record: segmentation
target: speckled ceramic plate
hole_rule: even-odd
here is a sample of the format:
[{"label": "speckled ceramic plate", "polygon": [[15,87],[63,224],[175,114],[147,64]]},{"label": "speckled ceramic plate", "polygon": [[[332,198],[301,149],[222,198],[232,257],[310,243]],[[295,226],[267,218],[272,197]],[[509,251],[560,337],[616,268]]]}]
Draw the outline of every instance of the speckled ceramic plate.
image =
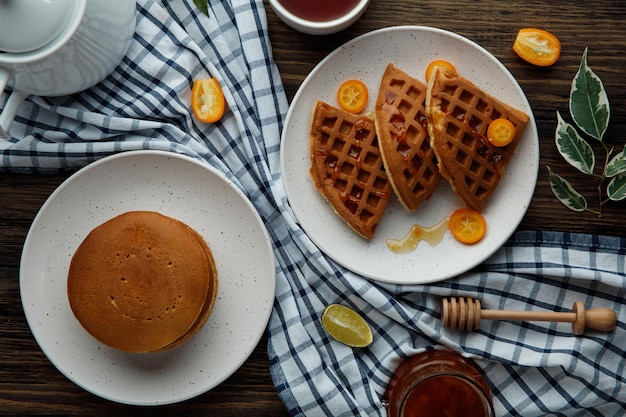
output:
[{"label": "speckled ceramic plate", "polygon": [[[539,157],[538,133],[530,106],[522,90],[512,75],[494,56],[477,44],[457,34],[433,28],[412,26],[386,28],[365,34],[343,45],[328,56],[309,74],[293,99],[286,120],[282,135],[281,158],[285,186],[289,202],[301,226],[314,243],[326,254],[345,267],[366,277],[385,282],[405,284],[420,284],[446,279],[466,271],[483,261],[497,250],[514,231],[526,212],[533,194],[538,173]],[[336,91],[342,82],[351,78],[361,79],[369,86],[369,110],[373,109],[381,77],[388,63],[392,62],[401,69],[423,81],[426,67],[433,59],[445,59],[453,63],[460,74],[501,100],[525,112],[531,116],[515,155],[496,191],[483,211],[488,225],[487,235],[480,243],[468,246],[459,243],[447,232],[440,244],[432,246],[422,241],[415,250],[406,254],[395,254],[387,248],[386,239],[398,239],[406,235],[414,224],[429,227],[438,224],[461,204],[444,179],[431,198],[413,213],[406,212],[394,196],[390,202],[373,241],[368,241],[360,237],[343,222],[314,188],[310,175],[309,134],[311,114],[316,100],[320,99],[336,106]]]},{"label": "speckled ceramic plate", "polygon": [[[116,402],[138,405],[154,405],[178,402],[198,395],[216,386],[238,369],[253,351],[266,328],[275,295],[275,265],[270,240],[261,218],[247,199],[225,176],[210,167],[190,158],[167,152],[151,151],[133,151],[114,155],[90,164],[70,177],[48,199],[34,220],[25,242],[21,263],[20,284],[23,307],[32,332],[43,351],[54,365],[73,382],[96,395]],[[74,250],[93,228],[116,215],[132,210],[154,210],[183,221],[200,233],[211,247],[218,268],[219,280],[217,299],[209,319],[199,332],[178,348],[160,353],[128,354],[101,345],[82,328],[71,312],[66,291],[67,272]]]}]

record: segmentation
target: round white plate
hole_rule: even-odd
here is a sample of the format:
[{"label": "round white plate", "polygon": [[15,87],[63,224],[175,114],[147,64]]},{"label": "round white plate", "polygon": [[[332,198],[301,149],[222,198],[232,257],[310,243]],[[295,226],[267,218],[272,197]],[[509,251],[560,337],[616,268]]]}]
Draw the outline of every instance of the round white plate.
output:
[{"label": "round white plate", "polygon": [[[261,218],[247,198],[223,175],[214,169],[191,158],[167,152],[151,151],[134,151],[114,155],[90,164],[70,177],[47,200],[36,217],[26,238],[21,262],[20,285],[23,306],[31,331],[48,359],[73,382],[96,395],[116,402],[138,405],[152,405],[173,403],[194,397],[216,386],[239,368],[252,352],[264,333],[271,311],[275,294],[275,263],[270,239]],[[83,329],[71,311],[66,291],[67,273],[74,251],[91,230],[108,219],[130,210],[153,210],[183,221],[202,235],[211,248],[218,270],[218,292],[213,311],[200,331],[180,347],[160,353],[128,354],[108,347],[98,342]]]},{"label": "round white plate", "polygon": [[[290,205],[304,231],[325,254],[352,271],[378,281],[403,284],[420,284],[446,279],[466,271],[483,261],[496,251],[514,231],[527,211],[536,183],[539,161],[539,150],[537,129],[530,106],[521,88],[506,68],[492,55],[480,46],[461,36],[447,31],[425,27],[406,26],[385,28],[365,34],[341,46],[319,63],[307,77],[296,94],[289,110],[282,135],[281,160],[286,191]],[[389,62],[422,81],[426,67],[433,59],[445,59],[453,63],[460,74],[499,99],[525,112],[531,116],[515,155],[497,189],[483,210],[488,226],[487,236],[480,242],[470,246],[459,243],[447,231],[442,242],[433,247],[422,241],[415,251],[405,254],[395,254],[386,247],[386,240],[390,238],[399,239],[406,235],[415,223],[427,228],[439,223],[461,204],[446,181],[442,180],[432,197],[412,213],[406,212],[395,197],[391,199],[374,239],[369,241],[358,236],[332,209],[315,188],[309,174],[310,163],[309,140],[310,120],[315,101],[320,99],[336,106],[336,91],[343,81],[353,78],[362,79],[369,88],[369,110],[373,110],[381,77]]]}]

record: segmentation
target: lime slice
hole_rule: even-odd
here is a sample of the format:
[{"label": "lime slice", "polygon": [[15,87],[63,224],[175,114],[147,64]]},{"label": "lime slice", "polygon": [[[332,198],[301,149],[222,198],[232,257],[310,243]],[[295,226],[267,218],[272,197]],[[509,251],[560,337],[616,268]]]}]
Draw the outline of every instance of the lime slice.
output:
[{"label": "lime slice", "polygon": [[358,313],[351,309],[342,305],[336,304],[332,304],[326,307],[322,315],[322,324],[328,333],[334,338],[340,342],[352,347],[366,347],[372,343],[373,337],[371,329],[367,323]]}]

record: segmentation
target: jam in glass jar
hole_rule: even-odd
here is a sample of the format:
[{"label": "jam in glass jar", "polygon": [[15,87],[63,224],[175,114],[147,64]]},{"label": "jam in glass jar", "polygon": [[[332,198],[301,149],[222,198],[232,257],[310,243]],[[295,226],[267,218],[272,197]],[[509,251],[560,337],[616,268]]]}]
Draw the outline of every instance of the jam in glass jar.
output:
[{"label": "jam in glass jar", "polygon": [[490,392],[487,384],[483,377],[480,369],[470,360],[450,351],[442,350],[433,350],[416,355],[403,361],[393,375],[382,400],[387,403],[388,417],[429,417],[433,416],[460,417],[494,417],[494,413]]}]

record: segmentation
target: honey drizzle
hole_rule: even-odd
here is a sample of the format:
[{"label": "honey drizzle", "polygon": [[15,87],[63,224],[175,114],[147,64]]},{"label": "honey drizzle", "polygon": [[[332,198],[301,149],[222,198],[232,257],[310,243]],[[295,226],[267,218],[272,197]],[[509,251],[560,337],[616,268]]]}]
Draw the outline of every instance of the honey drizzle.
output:
[{"label": "honey drizzle", "polygon": [[449,218],[446,217],[437,225],[429,227],[425,227],[418,224],[414,224],[406,235],[400,239],[387,239],[386,242],[388,249],[397,254],[407,254],[417,249],[418,245],[421,241],[425,241],[432,247],[437,246],[442,240],[444,235],[449,229]]}]

